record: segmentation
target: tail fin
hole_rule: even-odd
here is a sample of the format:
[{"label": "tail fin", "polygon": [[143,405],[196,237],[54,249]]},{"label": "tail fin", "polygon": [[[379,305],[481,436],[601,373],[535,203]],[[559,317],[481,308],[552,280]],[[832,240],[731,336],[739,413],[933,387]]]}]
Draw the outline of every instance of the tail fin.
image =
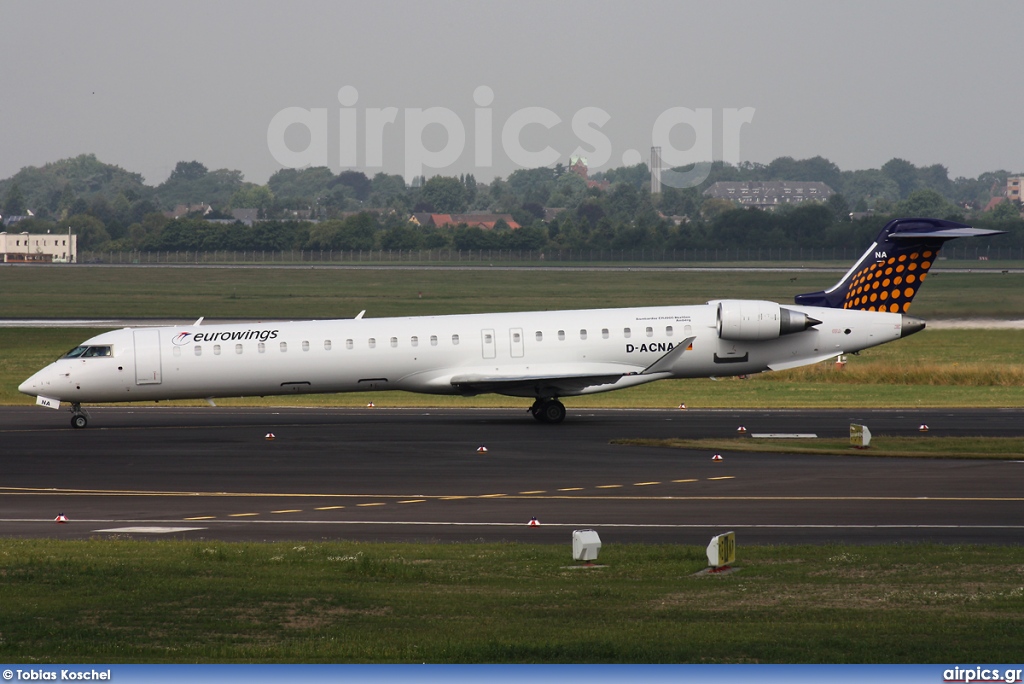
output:
[{"label": "tail fin", "polygon": [[954,238],[996,235],[1005,231],[982,230],[952,221],[927,218],[904,218],[890,221],[881,231],[875,241],[858,261],[835,286],[825,291],[797,295],[794,300],[798,304],[823,307],[906,313],[912,300],[945,242]]}]

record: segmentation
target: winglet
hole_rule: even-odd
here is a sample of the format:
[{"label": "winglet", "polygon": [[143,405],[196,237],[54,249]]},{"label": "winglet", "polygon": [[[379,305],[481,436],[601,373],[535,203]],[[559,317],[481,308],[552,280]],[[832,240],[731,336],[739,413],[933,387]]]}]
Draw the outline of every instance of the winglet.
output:
[{"label": "winglet", "polygon": [[661,357],[651,365],[639,374],[646,375],[665,372],[670,373],[674,373],[674,366],[681,358],[684,353],[689,350],[696,336],[692,336],[683,340],[680,344],[676,346]]}]

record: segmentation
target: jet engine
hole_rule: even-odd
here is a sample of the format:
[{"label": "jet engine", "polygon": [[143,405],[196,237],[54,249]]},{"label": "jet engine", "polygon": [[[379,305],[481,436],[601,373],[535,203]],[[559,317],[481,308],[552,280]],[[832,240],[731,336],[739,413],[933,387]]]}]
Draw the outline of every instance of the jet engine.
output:
[{"label": "jet engine", "polygon": [[779,336],[802,332],[822,322],[803,313],[785,308],[774,302],[753,300],[725,300],[718,302],[717,317],[718,338],[733,341],[757,341],[775,339]]}]

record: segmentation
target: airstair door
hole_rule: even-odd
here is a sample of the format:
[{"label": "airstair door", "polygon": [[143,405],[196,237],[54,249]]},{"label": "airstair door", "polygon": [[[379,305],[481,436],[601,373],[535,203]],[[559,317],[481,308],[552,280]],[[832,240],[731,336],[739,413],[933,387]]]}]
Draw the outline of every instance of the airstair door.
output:
[{"label": "airstair door", "polygon": [[155,329],[140,329],[134,331],[135,364],[137,385],[161,384],[162,380],[160,347],[159,342],[159,331]]}]

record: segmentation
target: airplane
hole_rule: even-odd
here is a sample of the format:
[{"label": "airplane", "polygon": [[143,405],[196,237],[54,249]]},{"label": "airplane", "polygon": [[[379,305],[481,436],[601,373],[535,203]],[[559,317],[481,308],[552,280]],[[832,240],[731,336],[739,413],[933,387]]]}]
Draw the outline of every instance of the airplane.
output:
[{"label": "airplane", "polygon": [[18,391],[37,398],[37,404],[58,410],[63,402],[70,404],[73,428],[86,428],[89,417],[82,404],[233,397],[400,390],[429,394],[470,396],[487,393],[534,399],[530,412],[541,423],[561,423],[567,412],[560,398],[623,389],[662,379],[732,376],[796,368],[896,340],[924,329],[925,322],[906,313],[946,240],[1000,234],[941,219],[907,218],[890,221],[851,269],[831,289],[796,296],[793,306],[758,300],[715,300],[699,305],[382,318],[363,318],[315,321],[203,325],[202,317],[190,326],[123,328],[91,337],[23,382]]}]

